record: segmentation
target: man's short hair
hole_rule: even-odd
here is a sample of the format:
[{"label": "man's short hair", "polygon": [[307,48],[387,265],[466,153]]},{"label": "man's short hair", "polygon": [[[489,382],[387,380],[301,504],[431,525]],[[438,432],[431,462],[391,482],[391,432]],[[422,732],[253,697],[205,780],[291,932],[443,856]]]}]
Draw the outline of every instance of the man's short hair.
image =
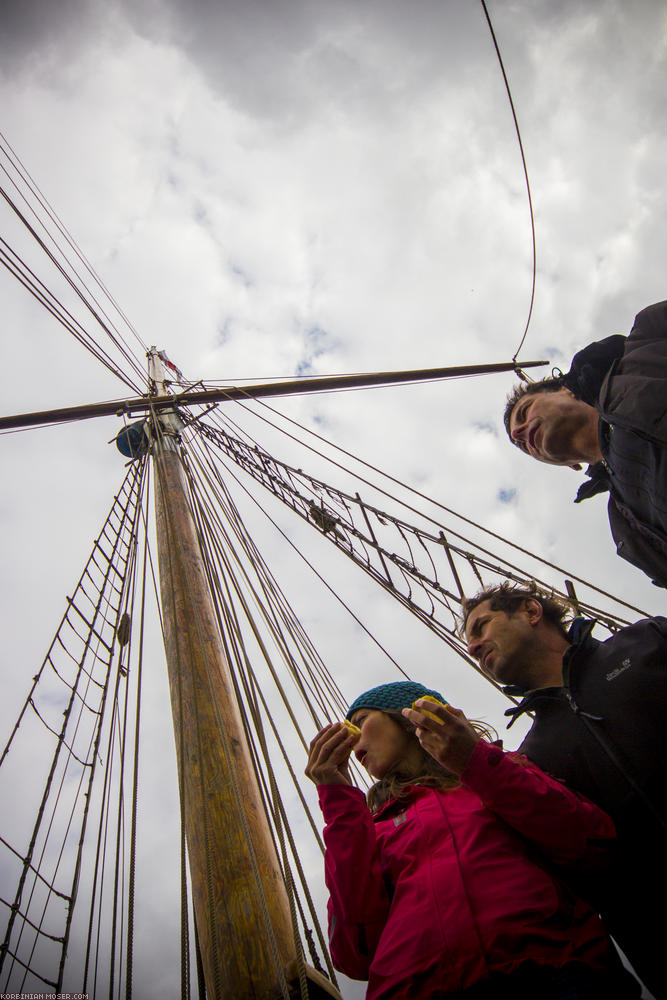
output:
[{"label": "man's short hair", "polygon": [[518,443],[512,439],[510,429],[510,421],[511,415],[516,405],[524,396],[544,392],[554,392],[562,389],[562,376],[556,377],[548,377],[536,382],[524,382],[517,384],[507,399],[504,414],[504,423],[509,438],[515,446],[519,447]]},{"label": "man's short hair", "polygon": [[573,614],[571,607],[564,601],[542,590],[534,582],[523,586],[507,580],[503,583],[485,588],[472,597],[463,599],[460,632],[463,637],[470,613],[483,602],[489,601],[491,610],[504,612],[509,616],[513,616],[519,609],[524,601],[528,599],[536,600],[542,607],[544,620],[557,629],[565,639]]}]

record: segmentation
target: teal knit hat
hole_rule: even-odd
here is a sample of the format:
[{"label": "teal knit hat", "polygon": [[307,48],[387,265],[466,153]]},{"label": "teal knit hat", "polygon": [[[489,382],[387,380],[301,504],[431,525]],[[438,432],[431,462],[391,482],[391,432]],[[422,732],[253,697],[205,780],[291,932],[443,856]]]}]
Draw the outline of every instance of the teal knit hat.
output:
[{"label": "teal knit hat", "polygon": [[401,681],[380,685],[373,688],[357,697],[348,710],[346,718],[350,719],[353,713],[362,708],[374,709],[386,712],[399,712],[404,708],[410,708],[413,702],[427,695],[434,697],[445,703],[444,697],[437,691],[430,689],[419,683],[410,681]]}]

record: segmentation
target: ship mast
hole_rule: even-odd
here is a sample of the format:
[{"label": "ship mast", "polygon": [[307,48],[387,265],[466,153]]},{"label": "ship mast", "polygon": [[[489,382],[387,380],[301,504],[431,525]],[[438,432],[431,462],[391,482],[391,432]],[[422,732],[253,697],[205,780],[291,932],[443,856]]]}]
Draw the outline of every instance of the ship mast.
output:
[{"label": "ship mast", "polygon": [[[269,1000],[289,995],[287,981],[295,976],[297,961],[295,938],[285,887],[262,803],[205,574],[179,448],[180,421],[174,411],[163,410],[155,417],[152,449],[155,471],[155,501],[164,635],[177,755],[181,807],[189,858],[194,909],[208,998]],[[153,391],[162,396],[166,392],[164,371],[157,351],[150,349],[149,372]],[[324,978],[308,968],[308,979],[323,979],[310,995],[339,995]]]}]

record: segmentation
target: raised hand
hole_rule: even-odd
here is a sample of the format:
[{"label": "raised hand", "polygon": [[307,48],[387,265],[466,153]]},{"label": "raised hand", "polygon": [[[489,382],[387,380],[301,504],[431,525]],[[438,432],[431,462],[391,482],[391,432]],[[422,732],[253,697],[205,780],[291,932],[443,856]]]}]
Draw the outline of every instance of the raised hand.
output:
[{"label": "raised hand", "polygon": [[436,760],[451,772],[460,776],[469,760],[476,745],[480,738],[466,718],[463,712],[450,706],[437,704],[430,700],[421,699],[415,702],[414,708],[402,710],[402,714],[417,727],[416,734],[423,748]]},{"label": "raised hand", "polygon": [[333,723],[324,727],[310,743],[308,762],[305,773],[316,785],[333,784],[352,785],[348,764],[351,750],[358,738],[358,734],[351,733],[343,723]]}]

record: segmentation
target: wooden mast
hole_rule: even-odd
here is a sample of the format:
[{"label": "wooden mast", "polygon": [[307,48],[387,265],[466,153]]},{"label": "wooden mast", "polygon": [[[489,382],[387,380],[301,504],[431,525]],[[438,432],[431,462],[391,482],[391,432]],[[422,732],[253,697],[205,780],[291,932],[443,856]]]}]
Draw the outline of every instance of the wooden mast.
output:
[{"label": "wooden mast", "polygon": [[[257,784],[206,579],[178,446],[179,422],[175,412],[159,414],[153,446],[157,532],[165,644],[176,744],[181,804],[190,865],[194,910],[203,961],[207,998],[273,1000],[286,994],[286,979],[295,977],[296,948],[287,896]],[[149,372],[156,390],[165,393],[163,368],[154,348],[149,354]],[[310,995],[339,995],[323,977]],[[321,979],[309,969],[309,979]]]}]

